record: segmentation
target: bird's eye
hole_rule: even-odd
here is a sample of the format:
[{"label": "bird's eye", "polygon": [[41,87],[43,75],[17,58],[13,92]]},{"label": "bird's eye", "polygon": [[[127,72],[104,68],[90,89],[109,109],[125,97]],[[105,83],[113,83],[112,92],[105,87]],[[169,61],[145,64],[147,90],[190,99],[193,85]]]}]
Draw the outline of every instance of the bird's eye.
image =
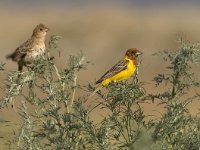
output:
[{"label": "bird's eye", "polygon": [[40,28],[40,31],[42,31],[42,28]]}]

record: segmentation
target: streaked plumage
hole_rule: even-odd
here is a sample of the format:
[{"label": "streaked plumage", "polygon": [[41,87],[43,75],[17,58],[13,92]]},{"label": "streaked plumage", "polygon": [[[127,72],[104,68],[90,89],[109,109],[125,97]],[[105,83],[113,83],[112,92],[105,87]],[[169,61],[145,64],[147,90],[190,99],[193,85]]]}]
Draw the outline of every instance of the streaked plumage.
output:
[{"label": "streaked plumage", "polygon": [[9,58],[18,63],[18,70],[21,71],[26,63],[31,63],[36,57],[45,53],[45,40],[46,34],[49,29],[45,25],[41,24],[38,24],[33,31],[33,33],[31,37],[25,42],[21,45],[11,54],[7,56],[8,60]]},{"label": "streaked plumage", "polygon": [[[121,60],[116,64],[109,70],[97,81],[96,82],[95,84],[98,84],[106,80],[107,79],[111,78],[122,71],[126,70],[129,62],[129,60],[124,59],[122,60]],[[106,85],[102,83],[104,86]]]}]

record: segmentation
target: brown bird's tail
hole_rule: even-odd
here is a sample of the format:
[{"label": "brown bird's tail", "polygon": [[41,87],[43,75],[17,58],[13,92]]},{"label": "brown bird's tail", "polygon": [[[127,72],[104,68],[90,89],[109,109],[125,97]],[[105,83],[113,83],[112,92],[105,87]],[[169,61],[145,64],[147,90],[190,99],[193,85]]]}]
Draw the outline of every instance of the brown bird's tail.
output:
[{"label": "brown bird's tail", "polygon": [[6,54],[6,59],[13,59],[13,54],[8,54],[7,56]]}]

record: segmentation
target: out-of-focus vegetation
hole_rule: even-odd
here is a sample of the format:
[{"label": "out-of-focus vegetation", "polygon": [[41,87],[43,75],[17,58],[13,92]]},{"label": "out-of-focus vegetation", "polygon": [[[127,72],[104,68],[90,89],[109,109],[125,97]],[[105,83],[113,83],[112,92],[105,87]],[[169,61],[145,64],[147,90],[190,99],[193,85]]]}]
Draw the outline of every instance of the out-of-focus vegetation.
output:
[{"label": "out-of-focus vegetation", "polygon": [[[82,53],[75,55],[70,55],[63,68],[61,69],[56,66],[49,52],[59,48],[55,45],[57,38],[53,37],[50,43],[49,49],[45,57],[35,61],[32,66],[22,73],[16,71],[9,73],[2,87],[4,90],[0,105],[2,110],[12,105],[16,112],[21,117],[21,122],[19,131],[15,131],[12,138],[9,138],[7,147],[11,149],[66,149],[70,150],[75,149],[142,149],[164,149],[182,150],[189,149],[196,150],[200,148],[200,120],[197,114],[192,116],[188,109],[189,104],[200,99],[198,91],[200,82],[196,79],[197,75],[193,71],[193,67],[198,66],[200,62],[200,48],[198,44],[191,44],[189,41],[179,40],[180,45],[177,50],[166,50],[156,53],[156,57],[161,57],[167,64],[166,69],[168,73],[160,73],[153,79],[157,90],[157,94],[145,91],[145,82],[138,79],[140,72],[140,66],[138,66],[138,74],[127,81],[111,84],[102,91],[98,91],[94,97],[90,98],[88,97],[94,89],[93,84],[85,85],[79,85],[76,80],[80,78],[79,73],[81,70],[87,72],[87,68],[88,62]],[[151,114],[146,115],[141,106],[144,103],[150,104],[156,102],[163,106],[165,110],[161,113],[161,117],[154,119]],[[97,121],[90,114],[94,112],[98,113],[99,108],[108,113]],[[14,106],[16,98],[20,102],[19,109]],[[2,63],[2,73],[6,72]],[[83,94],[76,95],[78,91]]]}]

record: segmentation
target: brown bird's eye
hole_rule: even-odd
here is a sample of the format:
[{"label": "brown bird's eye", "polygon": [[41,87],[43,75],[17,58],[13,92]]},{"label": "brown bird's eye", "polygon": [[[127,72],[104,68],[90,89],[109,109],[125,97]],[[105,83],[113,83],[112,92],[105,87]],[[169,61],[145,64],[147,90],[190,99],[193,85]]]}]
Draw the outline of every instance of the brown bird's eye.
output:
[{"label": "brown bird's eye", "polygon": [[40,28],[40,31],[42,31],[42,28]]}]

